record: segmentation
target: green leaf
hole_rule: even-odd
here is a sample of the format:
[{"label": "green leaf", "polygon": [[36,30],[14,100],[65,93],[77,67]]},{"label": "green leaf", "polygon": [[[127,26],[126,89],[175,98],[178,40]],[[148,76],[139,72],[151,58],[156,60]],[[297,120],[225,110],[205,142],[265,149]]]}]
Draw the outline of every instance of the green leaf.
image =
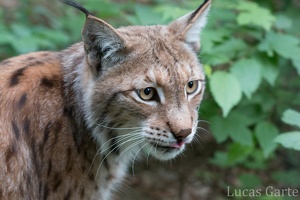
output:
[{"label": "green leaf", "polygon": [[300,179],[294,177],[300,177],[300,171],[295,169],[296,170],[284,171],[279,171],[272,173],[272,178],[278,182],[279,183],[293,187],[295,187],[295,188],[300,186]]},{"label": "green leaf", "polygon": [[205,29],[204,30],[202,34],[201,32],[201,47],[203,52],[208,52],[213,54],[214,50],[213,46],[214,48],[215,43],[219,43],[224,41],[226,37],[230,36],[231,33],[230,32],[228,29],[221,29],[217,32],[213,30]]},{"label": "green leaf", "polygon": [[244,173],[239,176],[239,180],[241,181],[243,189],[244,188],[253,188],[253,189],[257,188],[262,185],[262,183],[260,179],[257,175],[250,173],[252,174],[248,173]]},{"label": "green leaf", "polygon": [[288,124],[293,125],[300,127],[300,113],[294,110],[289,109],[287,110],[283,113],[282,121]]},{"label": "green leaf", "polygon": [[277,33],[270,31],[267,34],[265,39],[259,44],[258,48],[260,51],[267,52],[269,56],[273,56],[274,52],[275,52],[281,56],[288,59],[298,59],[300,54],[300,49],[299,45],[300,41],[299,38],[295,37],[291,35]]},{"label": "green leaf", "polygon": [[230,145],[228,152],[228,154],[227,158],[229,163],[235,163],[233,164],[239,163],[245,161],[245,159],[249,156],[253,149],[253,148],[249,146],[245,146],[237,143],[234,143]]},{"label": "green leaf", "polygon": [[58,44],[61,44],[68,43],[70,39],[67,35],[67,34],[64,33],[56,30],[45,30],[47,29],[43,30],[44,31],[40,33],[40,36],[42,39],[54,42]]},{"label": "green leaf", "polygon": [[240,124],[232,124],[231,131],[229,132],[232,139],[234,141],[238,143],[243,145],[252,146],[253,142],[252,141],[252,134],[250,130],[246,127]]},{"label": "green leaf", "polygon": [[248,47],[246,43],[242,40],[237,38],[232,38],[228,40],[227,40],[223,43],[213,48],[213,52],[216,54],[222,54],[232,59],[236,57],[236,55],[242,51],[243,51]]},{"label": "green leaf", "polygon": [[248,159],[242,164],[246,167],[250,169],[263,170],[267,169],[268,167],[268,163],[263,154],[262,150],[257,148],[255,148],[251,154],[250,154]]},{"label": "green leaf", "polygon": [[212,74],[212,69],[210,65],[206,64],[204,64],[204,68],[205,76],[206,74],[207,78],[210,78]]},{"label": "green leaf", "polygon": [[270,30],[271,26],[275,22],[275,18],[269,10],[265,8],[261,7],[257,4],[253,2],[240,1],[237,7],[237,9],[241,11],[240,12],[237,18],[237,23],[240,25],[254,25],[259,26],[265,29],[266,30]]},{"label": "green leaf", "polygon": [[[112,1],[108,0],[101,0],[97,1],[93,0],[87,0],[89,1],[84,1],[84,5],[88,10],[95,11],[95,12],[100,14],[100,18],[102,19],[115,17],[116,16],[120,16],[122,10],[123,8],[123,12],[125,8],[123,2],[113,3]],[[129,1],[128,0],[127,5],[132,7],[133,6],[132,2]],[[102,6],[99,6],[100,5]]]},{"label": "green leaf", "polygon": [[14,38],[10,33],[6,32],[2,33],[4,32],[1,33],[0,31],[0,42],[1,46],[3,44],[10,44],[14,39]]},{"label": "green leaf", "polygon": [[294,132],[289,132],[281,134],[274,139],[275,142],[280,144],[287,148],[298,150],[300,151],[300,132],[298,131],[292,131]]},{"label": "green leaf", "polygon": [[228,152],[224,152],[216,151],[213,158],[211,160],[210,158],[210,163],[217,165],[221,167],[229,167],[235,165],[239,163],[244,163],[249,156],[253,151],[253,147],[245,146],[236,143],[232,143],[229,147]]},{"label": "green leaf", "polygon": [[228,122],[223,118],[218,116],[214,116],[210,121],[211,125],[210,128],[217,142],[220,143],[226,141],[226,140],[229,136],[228,127]]},{"label": "green leaf", "polygon": [[259,122],[255,128],[255,134],[261,149],[263,150],[264,155],[266,158],[270,156],[270,155],[276,148],[276,144],[274,141],[274,139],[279,133],[278,129],[272,124],[267,122],[261,122],[260,124]]},{"label": "green leaf", "polygon": [[205,63],[212,65],[218,65],[226,63],[230,61],[230,58],[227,56],[223,54],[209,53],[204,51],[204,52],[201,56],[201,60]]},{"label": "green leaf", "polygon": [[275,82],[279,74],[279,69],[278,65],[275,64],[277,63],[272,62],[269,58],[263,57],[257,60],[260,63],[262,76],[271,86],[274,86],[275,84]]},{"label": "green leaf", "polygon": [[300,58],[293,58],[292,61],[293,65],[296,69],[298,73],[299,76],[300,74]]},{"label": "green leaf", "polygon": [[223,118],[218,116],[214,116],[214,117],[210,119],[211,125],[211,130],[216,139],[218,143],[224,142],[229,136],[234,141],[242,145],[247,146],[253,146],[252,135],[250,131],[247,127],[249,121],[247,118],[240,114],[235,112],[231,112],[227,118]]},{"label": "green leaf", "polygon": [[22,38],[16,39],[11,43],[16,52],[20,53],[21,54],[37,51],[38,49],[38,39],[37,39],[33,37],[24,37],[26,38]]},{"label": "green leaf", "polygon": [[233,164],[227,162],[227,153],[225,152],[216,151],[213,158],[209,160],[209,162],[215,165],[222,167],[227,167]]},{"label": "green leaf", "polygon": [[161,15],[160,15],[151,8],[151,7],[140,4],[135,4],[135,10],[136,16],[139,22],[139,24],[146,25],[158,24],[161,23],[162,19],[161,20]]},{"label": "green leaf", "polygon": [[241,99],[242,95],[241,89],[238,81],[235,76],[229,73],[225,72],[217,71],[217,72],[213,73],[210,80],[210,89],[214,98],[219,106],[222,108],[223,114],[224,117],[228,115],[228,114],[233,107],[238,104],[238,103]]},{"label": "green leaf", "polygon": [[[250,100],[245,100],[248,101],[243,103],[247,103],[245,105],[241,105],[234,111],[240,113],[243,117],[247,117],[248,123],[245,125],[250,126],[251,126],[257,123],[263,119],[266,118],[266,115],[260,107],[264,105],[260,105],[260,103],[257,103],[252,100],[256,97],[254,97]],[[246,113],[247,113],[247,115],[243,114]]]},{"label": "green leaf", "polygon": [[282,30],[289,29],[291,28],[293,24],[292,20],[288,17],[283,15],[278,15],[276,18],[275,26],[279,29],[284,29]]},{"label": "green leaf", "polygon": [[203,61],[206,63],[213,65],[223,64],[228,62],[234,59],[242,52],[247,48],[247,44],[242,40],[235,38],[233,38],[229,39],[218,45],[214,45],[212,41],[206,41],[206,40],[204,36],[201,41],[205,41],[204,43],[203,50],[204,54],[203,55]]},{"label": "green leaf", "polygon": [[256,91],[261,81],[261,68],[258,62],[254,59],[245,59],[237,62],[232,66],[230,70],[231,70],[232,74],[234,74],[239,81],[242,90],[248,98],[251,98],[252,94]]},{"label": "green leaf", "polygon": [[12,32],[18,37],[30,37],[30,36],[32,33],[29,27],[21,24],[20,24],[15,23],[11,25]]},{"label": "green leaf", "polygon": [[169,23],[172,20],[174,20],[181,16],[182,16],[189,12],[190,11],[181,7],[178,7],[170,6],[170,4],[165,4],[167,5],[161,5],[156,7],[155,10],[158,13],[162,15],[162,19],[165,23]]}]

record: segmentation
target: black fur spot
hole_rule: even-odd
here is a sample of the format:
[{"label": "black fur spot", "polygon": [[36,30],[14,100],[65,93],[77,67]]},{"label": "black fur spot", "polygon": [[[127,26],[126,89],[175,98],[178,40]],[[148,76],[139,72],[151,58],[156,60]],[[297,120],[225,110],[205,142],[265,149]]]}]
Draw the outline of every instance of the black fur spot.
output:
[{"label": "black fur spot", "polygon": [[27,95],[25,92],[21,97],[18,102],[18,108],[21,109],[25,104],[27,99]]},{"label": "black fur spot", "polygon": [[99,186],[97,185],[95,185],[95,190],[98,191],[99,190]]},{"label": "black fur spot", "polygon": [[54,184],[53,189],[54,192],[57,191],[58,187],[61,185],[62,181],[60,174],[57,173],[54,178],[55,182],[55,186]]},{"label": "black fur spot", "polygon": [[54,81],[52,80],[50,80],[45,77],[43,78],[42,78],[41,82],[41,86],[43,86],[51,88],[54,86]]},{"label": "black fur spot", "polygon": [[82,200],[85,194],[85,192],[84,188],[81,188],[80,195],[80,196]]},{"label": "black fur spot", "polygon": [[16,144],[14,143],[12,143],[9,147],[6,152],[6,163],[9,164],[10,159],[16,154],[17,150]]},{"label": "black fur spot", "polygon": [[72,107],[64,107],[64,110],[63,111],[66,116],[68,116],[72,114]]},{"label": "black fur spot", "polygon": [[105,119],[106,118],[108,113],[109,113],[109,111],[111,108],[112,104],[115,100],[119,94],[121,92],[117,92],[113,94],[108,100],[105,106],[105,108],[106,108],[102,114],[99,119],[99,122],[102,123]]},{"label": "black fur spot", "polygon": [[7,65],[11,63],[11,61],[10,60],[6,60],[1,62],[0,61],[0,65]]},{"label": "black fur spot", "polygon": [[24,75],[24,71],[26,70],[26,67],[22,68],[21,68],[15,71],[12,75],[10,79],[10,86],[12,87],[18,85],[20,82],[20,77]]},{"label": "black fur spot", "polygon": [[81,167],[82,173],[85,173],[86,169],[86,167],[84,166]]},{"label": "black fur spot", "polygon": [[103,159],[104,165],[108,171],[110,169],[109,164],[106,158],[105,157],[107,156],[105,155],[103,155],[103,158],[105,158],[104,161]]},{"label": "black fur spot", "polygon": [[93,173],[90,173],[88,174],[89,180],[93,182],[95,179],[95,177]]},{"label": "black fur spot", "polygon": [[14,121],[12,121],[12,126],[13,132],[15,135],[17,140],[18,138],[19,140],[20,134],[20,133],[19,129]]},{"label": "black fur spot", "polygon": [[23,126],[23,130],[26,135],[29,135],[30,131],[30,121],[26,118],[24,121]]},{"label": "black fur spot", "polygon": [[27,67],[38,66],[36,65],[41,65],[44,63],[40,61],[35,61],[37,62],[33,62],[27,65]]},{"label": "black fur spot", "polygon": [[71,192],[70,189],[64,198],[64,200],[69,200],[71,196]]},{"label": "black fur spot", "polygon": [[71,161],[72,156],[72,152],[71,147],[68,147],[67,152],[67,159],[66,170],[67,172],[71,172],[73,168],[73,165]]},{"label": "black fur spot", "polygon": [[45,185],[44,188],[44,200],[46,200],[49,194],[49,189],[47,185]]},{"label": "black fur spot", "polygon": [[119,155],[120,151],[120,149],[117,143],[117,139],[114,137],[111,141],[110,147],[109,147],[111,152],[115,154],[115,155]]},{"label": "black fur spot", "polygon": [[50,131],[51,123],[48,123],[48,124],[45,129],[44,131],[43,146],[45,146],[48,140]]},{"label": "black fur spot", "polygon": [[52,169],[52,162],[51,158],[48,162],[48,167],[47,176],[49,177],[51,173]]},{"label": "black fur spot", "polygon": [[29,57],[25,60],[27,61],[31,61],[35,59],[34,57]]},{"label": "black fur spot", "polygon": [[56,133],[60,132],[62,128],[62,122],[58,120],[55,124],[53,128],[53,132]]},{"label": "black fur spot", "polygon": [[40,179],[38,186],[39,184],[39,196],[42,196],[43,192],[43,188],[44,190],[42,182]]},{"label": "black fur spot", "polygon": [[34,167],[34,169],[38,177],[42,176],[41,175],[41,164],[40,164],[38,155],[36,142],[35,138],[32,137],[30,142],[31,148],[31,155],[32,163]]}]

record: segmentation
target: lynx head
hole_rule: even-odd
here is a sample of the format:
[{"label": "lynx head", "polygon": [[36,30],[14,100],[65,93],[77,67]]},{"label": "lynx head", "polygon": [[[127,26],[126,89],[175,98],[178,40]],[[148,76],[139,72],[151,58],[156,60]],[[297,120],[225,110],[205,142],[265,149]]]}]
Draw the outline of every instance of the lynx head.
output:
[{"label": "lynx head", "polygon": [[93,136],[99,144],[103,154],[114,154],[134,157],[142,152],[162,160],[170,159],[182,152],[186,144],[191,142],[195,134],[198,121],[198,108],[203,95],[205,77],[197,57],[200,47],[200,33],[206,22],[206,17],[212,0],[206,0],[203,4],[196,10],[174,21],[168,25],[144,26],[132,26],[116,29],[102,20],[92,15],[82,8],[79,8],[86,13],[87,17],[82,33],[85,53],[85,63],[81,79],[85,111],[85,116],[89,126],[93,128]]}]

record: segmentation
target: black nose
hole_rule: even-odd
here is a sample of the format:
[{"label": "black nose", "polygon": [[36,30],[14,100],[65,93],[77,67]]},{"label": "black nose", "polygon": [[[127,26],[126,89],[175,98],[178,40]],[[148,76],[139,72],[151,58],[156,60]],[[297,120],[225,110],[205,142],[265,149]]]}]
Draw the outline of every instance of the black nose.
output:
[{"label": "black nose", "polygon": [[190,134],[191,134],[192,130],[190,129],[181,129],[176,135],[175,133],[175,137],[177,140],[181,140],[185,138]]}]

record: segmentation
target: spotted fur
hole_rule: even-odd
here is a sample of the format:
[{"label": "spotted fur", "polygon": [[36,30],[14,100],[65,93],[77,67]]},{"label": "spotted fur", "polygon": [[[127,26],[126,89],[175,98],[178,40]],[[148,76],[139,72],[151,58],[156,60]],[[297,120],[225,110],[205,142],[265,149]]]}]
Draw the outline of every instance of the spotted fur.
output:
[{"label": "spotted fur", "polygon": [[[60,52],[36,52],[8,59],[0,63],[0,199],[18,199],[22,200],[37,199],[95,199],[108,200],[121,182],[129,165],[142,155],[164,160],[172,159],[184,150],[186,144],[191,142],[195,133],[198,120],[197,111],[204,92],[204,75],[197,57],[200,46],[199,33],[204,26],[211,1],[207,0],[196,10],[167,25],[145,26],[132,26],[115,29],[110,25],[92,15],[78,4],[68,3],[86,13],[87,17],[82,33],[83,42],[78,43]],[[149,100],[142,97],[143,92],[147,95],[149,91],[154,93]]]}]

